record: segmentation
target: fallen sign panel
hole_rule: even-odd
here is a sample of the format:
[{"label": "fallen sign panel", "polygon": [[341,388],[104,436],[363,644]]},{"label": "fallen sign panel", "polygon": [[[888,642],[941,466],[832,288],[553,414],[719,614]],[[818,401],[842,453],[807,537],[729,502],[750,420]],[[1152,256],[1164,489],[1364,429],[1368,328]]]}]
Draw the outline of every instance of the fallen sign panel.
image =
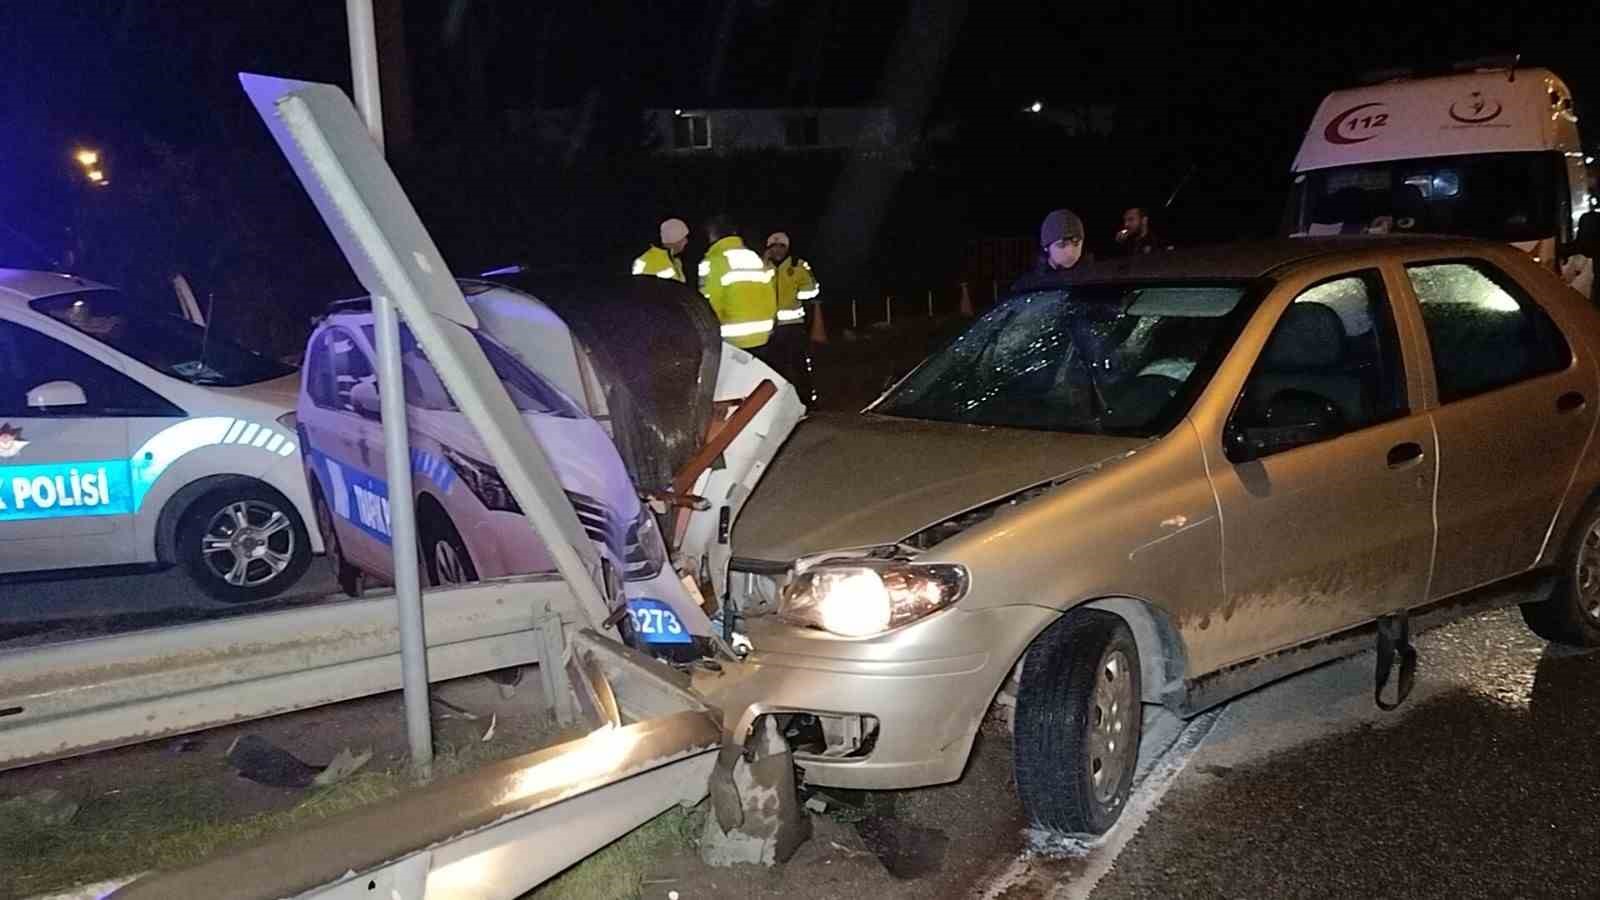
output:
[{"label": "fallen sign panel", "polygon": [[[399,634],[393,597],[386,594],[39,647],[0,654],[0,770],[131,744],[176,734],[397,690],[400,686]],[[556,576],[531,576],[427,592],[424,603],[430,679],[440,681],[538,661],[549,651],[539,623],[559,621],[549,612],[554,604],[570,603],[570,588]]]}]

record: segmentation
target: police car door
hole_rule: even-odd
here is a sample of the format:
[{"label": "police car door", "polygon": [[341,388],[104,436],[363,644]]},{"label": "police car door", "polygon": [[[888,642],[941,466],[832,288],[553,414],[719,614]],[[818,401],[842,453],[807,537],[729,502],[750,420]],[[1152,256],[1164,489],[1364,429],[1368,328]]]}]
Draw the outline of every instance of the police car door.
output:
[{"label": "police car door", "polygon": [[118,564],[136,561],[133,533],[134,500],[130,483],[128,423],[130,418],[181,416],[183,411],[127,376],[112,362],[101,360],[57,337],[18,321],[0,318],[0,570],[9,572]]},{"label": "police car door", "polygon": [[326,353],[332,384],[332,403],[318,405],[318,415],[307,431],[328,479],[328,495],[341,546],[349,562],[386,579],[392,575],[386,484],[381,422],[378,410],[377,380],[372,360],[354,328],[329,327],[320,343]]}]

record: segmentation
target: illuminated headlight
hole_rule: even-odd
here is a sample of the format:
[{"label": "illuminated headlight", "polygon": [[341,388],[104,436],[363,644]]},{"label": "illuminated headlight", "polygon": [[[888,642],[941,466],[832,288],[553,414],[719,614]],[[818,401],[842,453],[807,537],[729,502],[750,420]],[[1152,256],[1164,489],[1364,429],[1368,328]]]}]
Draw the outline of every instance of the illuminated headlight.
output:
[{"label": "illuminated headlight", "polygon": [[488,510],[521,513],[520,507],[494,465],[446,448],[442,453],[456,474]]},{"label": "illuminated headlight", "polygon": [[651,580],[661,572],[667,561],[664,544],[653,515],[647,505],[641,505],[639,517],[629,529],[626,537],[625,560],[625,578],[629,581]]},{"label": "illuminated headlight", "polygon": [[822,563],[796,576],[784,590],[779,607],[779,617],[792,624],[817,628],[848,637],[864,637],[907,625],[957,602],[968,590],[968,573],[963,566],[948,564],[917,565],[912,563],[853,560],[847,563]]}]

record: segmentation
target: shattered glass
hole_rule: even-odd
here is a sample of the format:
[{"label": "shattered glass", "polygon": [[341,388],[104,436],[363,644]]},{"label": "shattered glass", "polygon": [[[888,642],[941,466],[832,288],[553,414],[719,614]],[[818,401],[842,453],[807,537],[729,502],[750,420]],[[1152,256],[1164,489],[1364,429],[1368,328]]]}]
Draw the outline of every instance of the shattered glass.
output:
[{"label": "shattered glass", "polygon": [[981,318],[955,342],[933,356],[872,409],[878,414],[959,423],[1058,431],[1154,436],[1179,419],[1238,329],[1236,311],[1249,286],[1244,284],[1202,285],[1170,284],[1079,285],[1018,295]]}]

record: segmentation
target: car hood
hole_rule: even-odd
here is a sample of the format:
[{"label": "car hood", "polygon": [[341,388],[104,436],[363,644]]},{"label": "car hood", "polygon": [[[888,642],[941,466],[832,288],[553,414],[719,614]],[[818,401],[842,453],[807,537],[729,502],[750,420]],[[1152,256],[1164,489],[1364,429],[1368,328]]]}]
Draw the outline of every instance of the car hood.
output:
[{"label": "car hood", "polygon": [[1041,432],[910,420],[878,416],[821,414],[805,420],[795,431],[741,511],[731,539],[735,556],[779,563],[826,551],[894,543],[945,519],[1045,481],[1138,449],[1147,442],[1141,439]]},{"label": "car hood", "polygon": [[238,387],[214,387],[208,389],[231,398],[257,402],[280,408],[280,413],[293,411],[296,407],[300,385],[300,373],[296,371],[275,379]]}]

